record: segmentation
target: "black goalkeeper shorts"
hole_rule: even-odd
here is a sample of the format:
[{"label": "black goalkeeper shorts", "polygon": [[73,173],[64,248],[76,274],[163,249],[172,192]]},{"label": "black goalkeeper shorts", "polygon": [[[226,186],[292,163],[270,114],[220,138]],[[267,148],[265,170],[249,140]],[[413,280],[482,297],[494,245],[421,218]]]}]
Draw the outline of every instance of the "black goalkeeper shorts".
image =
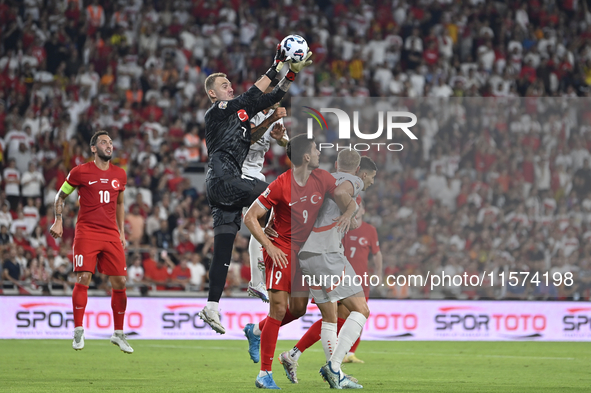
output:
[{"label": "black goalkeeper shorts", "polygon": [[214,221],[214,228],[224,224],[229,224],[233,222],[239,227],[241,226],[242,211],[244,207],[248,207],[268,188],[268,183],[242,174],[242,177],[225,176],[206,180],[208,202],[211,208]]}]

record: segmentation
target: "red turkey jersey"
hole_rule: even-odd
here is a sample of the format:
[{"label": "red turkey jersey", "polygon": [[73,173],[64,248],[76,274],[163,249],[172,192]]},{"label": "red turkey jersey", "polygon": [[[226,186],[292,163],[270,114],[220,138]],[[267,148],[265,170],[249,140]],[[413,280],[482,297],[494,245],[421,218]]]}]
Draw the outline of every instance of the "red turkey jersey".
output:
[{"label": "red turkey jersey", "polygon": [[116,210],[118,195],[125,190],[127,180],[126,171],[110,163],[108,170],[104,171],[98,168],[95,163],[92,161],[72,168],[66,179],[67,183],[78,189],[80,207],[75,228],[75,239],[91,239],[104,241],[119,242],[120,236],[116,218]]},{"label": "red turkey jersey", "polygon": [[307,239],[311,232],[324,200],[328,196],[333,197],[336,188],[335,179],[329,172],[321,169],[314,169],[311,173],[305,186],[298,185],[293,178],[291,169],[281,175],[269,185],[265,192],[257,199],[258,203],[267,210],[274,209],[274,222],[273,227],[278,234],[278,238],[272,239],[276,246],[284,250],[292,250],[297,253]]},{"label": "red turkey jersey", "polygon": [[376,228],[370,224],[362,222],[359,228],[348,231],[342,241],[345,248],[345,254],[354,269],[356,274],[361,276],[368,271],[368,262],[370,253],[373,255],[377,254],[380,250],[378,237]]}]

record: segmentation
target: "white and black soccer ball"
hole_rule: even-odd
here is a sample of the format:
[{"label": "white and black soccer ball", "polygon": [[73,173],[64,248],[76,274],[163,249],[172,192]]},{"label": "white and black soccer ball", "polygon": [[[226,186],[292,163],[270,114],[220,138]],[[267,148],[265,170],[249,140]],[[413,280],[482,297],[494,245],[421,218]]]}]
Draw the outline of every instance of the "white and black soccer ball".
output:
[{"label": "white and black soccer ball", "polygon": [[308,52],[308,45],[305,39],[298,35],[289,35],[284,38],[281,42],[281,48],[285,50],[287,56],[291,58],[292,62],[296,63],[302,61],[306,56]]}]

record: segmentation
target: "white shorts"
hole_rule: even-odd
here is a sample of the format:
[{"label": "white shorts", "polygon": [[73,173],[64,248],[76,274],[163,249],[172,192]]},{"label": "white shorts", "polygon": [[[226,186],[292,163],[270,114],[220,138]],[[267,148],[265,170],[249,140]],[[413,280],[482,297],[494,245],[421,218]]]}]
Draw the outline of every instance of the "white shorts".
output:
[{"label": "white shorts", "polygon": [[309,283],[310,293],[317,303],[335,302],[358,294],[364,296],[363,289],[361,285],[361,278],[356,278],[356,273],[344,254],[340,253],[312,254],[307,252],[303,252],[299,254],[299,258],[303,279]]}]

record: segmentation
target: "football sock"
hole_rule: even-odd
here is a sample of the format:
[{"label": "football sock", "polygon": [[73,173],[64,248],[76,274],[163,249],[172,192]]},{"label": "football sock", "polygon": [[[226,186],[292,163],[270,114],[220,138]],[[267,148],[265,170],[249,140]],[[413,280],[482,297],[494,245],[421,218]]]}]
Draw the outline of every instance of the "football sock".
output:
[{"label": "football sock", "polygon": [[337,334],[339,334],[342,327],[345,322],[345,319],[341,318],[338,318],[337,321]]},{"label": "football sock", "polygon": [[297,319],[299,319],[292,315],[288,307],[286,310],[285,316],[281,322],[281,326],[283,326]]},{"label": "football sock", "polygon": [[213,259],[210,270],[209,279],[210,280],[209,284],[210,288],[209,290],[208,301],[215,302],[219,302],[223,292],[225,285],[232,254],[233,246],[236,234],[228,233],[219,233],[214,236],[214,244]]},{"label": "football sock", "polygon": [[289,356],[295,361],[297,362],[302,353],[296,346],[289,351]]},{"label": "football sock", "polygon": [[219,303],[214,301],[209,301],[206,303],[206,307],[215,312],[219,312]]},{"label": "football sock", "polygon": [[359,344],[361,335],[360,336],[355,342],[349,352],[349,354],[353,355],[355,352]]},{"label": "football sock", "polygon": [[252,286],[256,286],[260,284],[265,282],[262,272],[258,267],[259,260],[263,260],[263,254],[261,245],[254,236],[251,235],[249,243],[250,268],[251,272],[251,281]]},{"label": "football sock", "polygon": [[261,335],[261,331],[259,325],[260,324],[254,324],[253,331],[253,332],[256,336],[260,336]]},{"label": "football sock", "polygon": [[279,329],[281,325],[281,321],[268,317],[261,334],[261,353],[260,357],[261,361],[261,371],[272,371],[272,364],[277,342]]},{"label": "football sock", "polygon": [[337,371],[340,370],[341,364],[346,354],[351,348],[354,341],[358,339],[365,324],[368,319],[362,314],[353,310],[346,320],[338,336],[337,344],[330,359],[333,371]]},{"label": "football sock", "polygon": [[325,355],[327,362],[330,360],[336,345],[337,345],[337,328],[336,323],[322,322],[321,331],[321,339],[322,345]]},{"label": "football sock", "polygon": [[[267,373],[267,371],[262,371],[262,370],[260,371],[258,376],[260,377],[264,377]],[[272,371],[268,371],[270,372],[268,373],[272,375]]]},{"label": "football sock", "polygon": [[76,283],[73,290],[72,295],[73,310],[74,320],[75,327],[79,327],[83,326],[83,319],[85,312],[85,308],[87,304],[88,294],[88,287],[78,283]]},{"label": "football sock", "polygon": [[124,320],[127,302],[126,289],[124,288],[119,290],[115,289],[112,290],[111,301],[111,305],[113,314],[114,328],[116,330],[123,330]]},{"label": "football sock", "polygon": [[299,351],[303,352],[317,342],[321,337],[322,319],[320,319],[310,326],[310,327],[306,332],[300,339],[295,346]]},{"label": "football sock", "polygon": [[[299,318],[294,317],[289,310],[289,308],[287,308],[285,315],[281,322],[281,326],[283,326]],[[262,332],[266,323],[266,321],[271,317],[268,317],[259,322],[258,327],[261,332]],[[255,334],[257,334],[256,332],[255,330]]]}]

